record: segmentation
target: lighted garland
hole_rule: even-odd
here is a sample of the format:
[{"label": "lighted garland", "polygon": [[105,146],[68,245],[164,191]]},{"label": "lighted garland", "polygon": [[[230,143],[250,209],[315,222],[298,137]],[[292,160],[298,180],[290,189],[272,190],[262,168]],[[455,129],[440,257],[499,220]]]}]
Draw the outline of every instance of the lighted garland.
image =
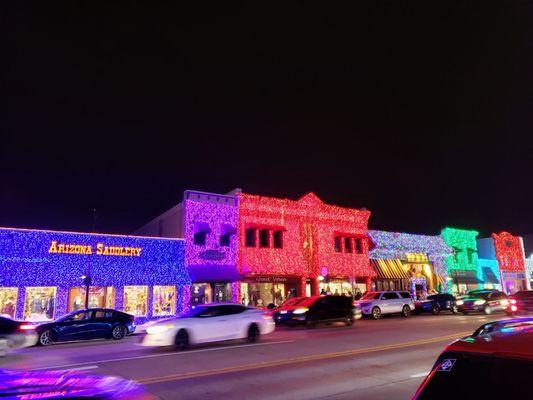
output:
[{"label": "lighted garland", "polygon": [[446,263],[449,274],[452,275],[454,270],[466,270],[473,271],[477,273],[478,269],[477,239],[478,232],[473,230],[466,230],[447,227],[442,230],[441,235],[447,245],[453,248],[455,255],[446,256]]},{"label": "lighted garland", "polygon": [[499,234],[492,233],[492,236],[494,243],[496,253],[496,257],[498,261],[500,270],[507,272],[525,272],[525,260],[523,246],[521,238],[517,236],[514,236],[508,232],[503,232]]}]

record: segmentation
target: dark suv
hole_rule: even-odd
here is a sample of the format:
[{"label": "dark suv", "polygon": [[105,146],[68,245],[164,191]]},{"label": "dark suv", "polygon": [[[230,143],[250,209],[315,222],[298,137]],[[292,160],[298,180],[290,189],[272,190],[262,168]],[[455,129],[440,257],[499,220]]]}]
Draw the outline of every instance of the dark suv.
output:
[{"label": "dark suv", "polygon": [[339,322],[343,322],[348,326],[352,325],[355,319],[361,318],[361,313],[359,308],[353,305],[351,297],[343,296],[314,296],[312,297],[303,298],[293,305],[287,306],[280,310],[274,311],[274,319],[277,324],[285,324],[290,325],[303,324],[310,328],[315,327],[320,323]]},{"label": "dark suv", "polygon": [[426,300],[419,301],[415,301],[415,313],[430,312],[435,315],[439,314],[442,311],[448,310],[455,314],[458,313],[458,308],[456,304],[456,300],[454,296],[446,293],[439,294],[429,295]]}]

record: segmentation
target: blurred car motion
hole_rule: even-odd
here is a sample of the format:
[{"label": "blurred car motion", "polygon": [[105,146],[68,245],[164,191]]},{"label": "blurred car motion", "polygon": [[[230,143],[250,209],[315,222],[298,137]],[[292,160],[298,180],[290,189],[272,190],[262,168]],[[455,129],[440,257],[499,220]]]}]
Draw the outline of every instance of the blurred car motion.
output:
[{"label": "blurred car motion", "polygon": [[116,377],[106,376],[88,375],[73,371],[13,371],[0,369],[0,398],[25,400],[34,399],[92,399],[103,400],[107,399],[128,400],[151,400],[156,398],[148,393],[137,383]]},{"label": "blurred car motion", "polygon": [[466,297],[456,301],[459,311],[466,315],[466,314],[480,312],[488,315],[494,312],[502,312],[506,311],[510,303],[505,293],[495,290],[476,290],[468,293]]},{"label": "blurred car motion", "polygon": [[194,307],[186,314],[180,317],[163,320],[147,328],[146,333],[141,344],[145,346],[174,346],[179,349],[185,349],[191,345],[196,344],[246,338],[250,342],[258,341],[260,335],[269,334],[275,330],[275,324],[271,315],[263,310],[247,307],[240,304],[226,303],[214,303]]},{"label": "blurred car motion", "polygon": [[430,312],[435,315],[439,314],[443,311],[450,311],[455,314],[459,312],[456,303],[456,299],[453,295],[444,293],[440,294],[429,295],[426,300],[415,301],[415,314],[419,314],[425,312]]},{"label": "blurred car motion", "polygon": [[36,330],[38,337],[38,344],[45,346],[58,342],[80,340],[102,339],[104,338],[116,340],[122,339],[135,331],[134,316],[117,310],[100,308],[95,309],[81,310],[70,313],[52,322],[37,325]]},{"label": "blurred car motion", "polygon": [[12,319],[4,317],[0,317],[0,356],[6,355],[10,350],[14,349],[27,347],[35,345],[37,342],[38,337],[35,331],[36,325],[30,323],[12,320]]},{"label": "blurred car motion", "polygon": [[361,311],[358,305],[354,305],[351,297],[329,295],[331,296],[322,296],[302,297],[297,300],[282,306],[275,310],[274,317],[276,323],[290,325],[302,324],[308,327],[315,327],[321,323],[343,322],[347,326],[351,326],[355,320],[361,318]]},{"label": "blurred car motion", "polygon": [[510,315],[516,314],[533,313],[533,290],[523,291],[516,292],[516,293],[509,297],[509,305],[507,311]]},{"label": "blurred car motion", "polygon": [[459,340],[449,345],[438,358],[431,371],[423,382],[413,398],[417,400],[430,399],[448,399],[452,397],[468,399],[492,399],[496,398],[517,399],[531,398],[531,373],[533,366],[533,319],[522,319],[513,321],[500,321],[482,326],[471,336]]}]

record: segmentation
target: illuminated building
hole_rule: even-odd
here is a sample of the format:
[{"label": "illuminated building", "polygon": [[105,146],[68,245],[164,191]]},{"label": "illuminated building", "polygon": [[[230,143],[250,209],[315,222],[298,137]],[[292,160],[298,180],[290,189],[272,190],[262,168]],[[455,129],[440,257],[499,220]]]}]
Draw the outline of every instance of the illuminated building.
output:
[{"label": "illuminated building", "polygon": [[373,290],[409,290],[413,296],[417,295],[424,297],[433,290],[441,292],[448,292],[448,277],[446,265],[446,258],[453,255],[453,249],[447,245],[441,236],[433,236],[371,230],[368,234],[372,242],[370,254],[371,262],[376,271],[377,275],[373,285]]},{"label": "illuminated building", "polygon": [[137,322],[182,313],[186,307],[190,278],[185,266],[185,241],[179,240],[97,234],[34,230],[0,228],[0,314],[6,314],[16,318],[35,321],[51,320],[72,311],[85,308],[86,290],[82,276],[90,278],[88,302],[89,307],[107,307],[125,311],[136,316]]},{"label": "illuminated building", "polygon": [[238,268],[245,279],[240,286],[240,299],[246,304],[259,305],[278,304],[288,297],[323,293],[340,294],[349,294],[355,290],[355,286],[360,286],[365,291],[370,285],[375,273],[369,264],[367,228],[370,212],[366,210],[349,209],[326,204],[311,192],[296,201],[241,193],[239,197],[238,238]]},{"label": "illuminated building", "polygon": [[479,284],[483,283],[478,277],[478,263],[477,244],[476,239],[479,232],[472,230],[467,230],[448,227],[442,230],[441,235],[445,242],[449,246],[454,250],[454,254],[446,257],[446,263],[448,276],[448,280],[452,283],[452,290],[456,293],[463,293],[469,290],[477,289]]},{"label": "illuminated building", "polygon": [[521,290],[526,290],[530,284],[526,278],[524,248],[522,238],[518,236],[514,236],[508,232],[502,232],[499,234],[493,233],[491,236],[494,242],[495,254],[498,261],[503,287],[506,293],[511,294]]}]

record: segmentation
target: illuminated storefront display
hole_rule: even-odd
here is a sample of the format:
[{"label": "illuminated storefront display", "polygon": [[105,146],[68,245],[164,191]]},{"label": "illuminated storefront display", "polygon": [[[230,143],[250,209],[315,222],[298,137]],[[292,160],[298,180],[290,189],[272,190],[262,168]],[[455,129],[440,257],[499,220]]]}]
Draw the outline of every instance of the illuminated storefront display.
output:
[{"label": "illuminated storefront display", "polygon": [[441,236],[419,235],[395,232],[375,231],[371,230],[368,234],[372,241],[374,247],[370,250],[370,257],[377,274],[374,285],[374,290],[409,290],[413,297],[426,297],[428,293],[435,291],[445,292],[449,290],[448,283],[448,275],[446,265],[446,259],[453,255],[453,249],[447,245]]},{"label": "illuminated storefront display", "polygon": [[504,290],[506,293],[511,294],[521,290],[526,290],[528,287],[528,281],[526,277],[525,262],[525,257],[522,237],[514,236],[508,232],[503,232],[499,234],[494,233],[491,235],[494,242],[495,252],[499,267]]},{"label": "illuminated storefront display", "polygon": [[452,285],[452,289],[454,293],[464,293],[470,290],[477,289],[479,285],[484,283],[479,278],[477,244],[476,239],[479,232],[472,230],[466,230],[447,227],[442,230],[441,235],[447,245],[451,247],[454,251],[453,255],[447,256],[446,261],[448,276],[448,280]]},{"label": "illuminated storefront display", "polygon": [[36,321],[50,320],[71,311],[85,307],[85,289],[81,276],[89,276],[92,282],[89,291],[89,306],[114,308],[131,313],[139,317],[139,322],[161,315],[180,314],[188,308],[190,278],[185,266],[185,244],[183,240],[80,233],[0,228],[0,310],[13,311],[15,318]]},{"label": "illuminated storefront display", "polygon": [[238,250],[238,262],[239,270],[245,277],[239,298],[246,303],[276,304],[292,296],[299,296],[311,293],[318,294],[329,285],[331,291],[334,285],[341,294],[348,285],[353,290],[356,284],[369,284],[375,273],[369,265],[367,227],[370,212],[366,210],[349,209],[325,204],[312,192],[295,201],[240,193],[239,197]]}]

